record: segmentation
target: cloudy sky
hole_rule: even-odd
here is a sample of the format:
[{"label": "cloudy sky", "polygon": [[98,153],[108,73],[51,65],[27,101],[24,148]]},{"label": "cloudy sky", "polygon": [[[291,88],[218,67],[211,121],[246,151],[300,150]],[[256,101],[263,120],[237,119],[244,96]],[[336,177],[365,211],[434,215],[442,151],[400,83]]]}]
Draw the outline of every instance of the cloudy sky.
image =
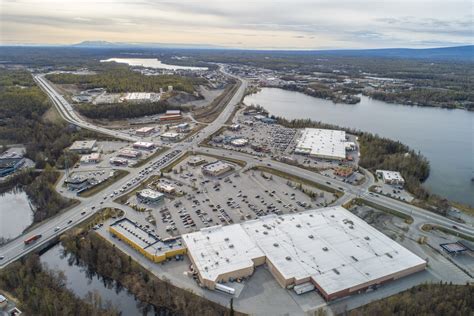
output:
[{"label": "cloudy sky", "polygon": [[0,44],[69,44],[89,40],[103,40],[113,42],[149,42],[156,43],[209,44],[229,47],[266,49],[307,49],[452,46],[473,43],[473,4],[472,0],[276,0],[132,0],[0,0]]}]

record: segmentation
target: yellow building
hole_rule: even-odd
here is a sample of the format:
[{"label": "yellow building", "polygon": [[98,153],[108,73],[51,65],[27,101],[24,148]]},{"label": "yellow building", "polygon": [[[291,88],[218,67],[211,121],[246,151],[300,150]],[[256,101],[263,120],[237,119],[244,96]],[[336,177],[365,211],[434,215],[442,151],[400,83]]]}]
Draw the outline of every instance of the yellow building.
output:
[{"label": "yellow building", "polygon": [[161,240],[157,235],[152,232],[147,232],[145,228],[143,228],[126,218],[123,218],[109,226],[109,231],[110,233],[126,243],[150,260],[156,263],[162,262],[169,258],[172,258],[178,255],[182,255],[186,254],[186,248],[181,243],[180,239],[174,239],[166,241]]}]

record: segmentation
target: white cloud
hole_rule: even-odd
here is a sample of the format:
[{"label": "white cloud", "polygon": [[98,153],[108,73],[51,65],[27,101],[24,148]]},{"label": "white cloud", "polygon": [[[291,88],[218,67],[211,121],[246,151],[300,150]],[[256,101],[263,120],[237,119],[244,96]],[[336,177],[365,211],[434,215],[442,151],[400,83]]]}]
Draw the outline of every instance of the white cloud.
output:
[{"label": "white cloud", "polygon": [[22,41],[52,43],[72,43],[84,40],[99,39],[110,41],[192,43],[224,45],[248,48],[349,48],[405,46],[410,47],[424,47],[434,43],[447,45],[451,43],[472,43],[472,4],[470,0],[393,0],[389,1],[369,0],[245,0],[232,2],[228,0],[182,0],[178,1],[164,0],[97,0],[27,0],[5,1],[0,12],[0,38],[3,43]]}]

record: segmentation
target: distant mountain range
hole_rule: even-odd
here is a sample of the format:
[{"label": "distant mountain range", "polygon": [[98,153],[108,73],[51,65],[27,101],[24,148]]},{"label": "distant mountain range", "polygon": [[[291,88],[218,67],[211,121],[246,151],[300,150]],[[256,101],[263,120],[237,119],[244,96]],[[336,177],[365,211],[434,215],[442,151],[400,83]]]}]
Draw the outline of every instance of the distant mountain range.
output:
[{"label": "distant mountain range", "polygon": [[[268,52],[292,54],[315,55],[323,55],[361,57],[381,57],[396,58],[419,59],[448,60],[463,60],[474,61],[474,45],[467,45],[465,46],[445,47],[420,49],[402,48],[366,49],[346,49],[324,50],[257,50],[260,52]],[[137,49],[144,48],[164,48],[187,49],[207,49],[234,50],[234,49],[216,45],[186,44],[141,43],[114,42],[100,41],[86,41],[69,46],[73,47],[92,48],[133,48]],[[239,49],[239,51],[247,51],[256,52],[256,50],[246,50]]]},{"label": "distant mountain range", "polygon": [[218,48],[222,49],[223,47],[215,45],[197,44],[177,44],[155,43],[139,43],[119,42],[97,41],[84,41],[79,43],[71,45],[69,45],[73,47],[96,48],[161,48],[196,49],[213,49]]}]

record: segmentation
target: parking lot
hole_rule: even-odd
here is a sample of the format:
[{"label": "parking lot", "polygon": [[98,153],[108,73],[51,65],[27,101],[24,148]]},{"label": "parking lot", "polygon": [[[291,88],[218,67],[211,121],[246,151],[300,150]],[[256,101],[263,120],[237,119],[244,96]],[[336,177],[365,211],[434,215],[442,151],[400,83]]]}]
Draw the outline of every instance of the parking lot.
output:
[{"label": "parking lot", "polygon": [[[251,154],[260,157],[267,156],[284,161],[288,163],[296,164],[317,171],[325,170],[337,167],[342,164],[353,166],[357,166],[359,159],[358,150],[348,151],[347,154],[350,158],[346,161],[342,162],[337,160],[333,160],[294,154],[294,150],[301,133],[301,130],[286,127],[276,124],[271,124],[262,122],[249,115],[243,115],[243,109],[236,114],[232,124],[238,124],[240,128],[235,128],[229,127],[220,134],[213,137],[209,143],[212,146]],[[232,143],[235,139],[244,139],[248,141],[247,144],[239,146]],[[348,140],[357,144],[356,136],[347,134]]]},{"label": "parking lot", "polygon": [[[147,187],[158,191],[158,183],[163,183],[175,188],[174,193],[165,193],[164,201],[153,203],[141,201],[134,195],[127,200],[127,205],[143,212],[143,217],[150,216],[156,220],[156,231],[160,236],[179,235],[215,225],[226,225],[252,219],[269,214],[278,214],[291,213],[326,205],[333,202],[334,198],[332,194],[313,188],[309,188],[276,176],[256,171],[249,170],[245,172],[237,165],[233,165],[234,169],[221,176],[215,177],[204,175],[201,170],[202,165],[192,166],[187,163],[194,156],[190,156],[174,167],[175,172],[166,173],[162,179],[148,183]],[[204,156],[208,163],[217,159]],[[315,197],[311,199],[308,194],[308,190],[312,192]]]}]

